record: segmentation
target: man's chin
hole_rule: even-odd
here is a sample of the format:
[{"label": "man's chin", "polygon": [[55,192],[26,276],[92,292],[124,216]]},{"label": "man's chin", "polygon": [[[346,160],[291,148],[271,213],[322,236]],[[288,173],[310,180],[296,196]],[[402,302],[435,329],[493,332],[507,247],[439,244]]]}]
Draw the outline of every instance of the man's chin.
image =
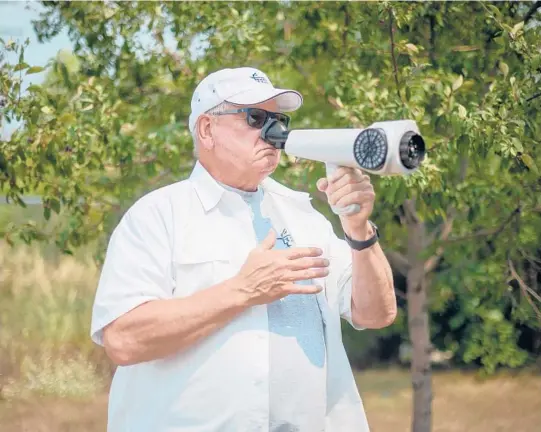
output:
[{"label": "man's chin", "polygon": [[278,155],[275,153],[264,153],[262,152],[254,162],[254,165],[259,166],[266,172],[273,172],[278,165],[279,161]]},{"label": "man's chin", "polygon": [[267,147],[268,148],[264,148],[258,151],[256,154],[257,157],[261,157],[267,155],[272,155],[276,157],[278,155],[279,151],[279,150]]}]

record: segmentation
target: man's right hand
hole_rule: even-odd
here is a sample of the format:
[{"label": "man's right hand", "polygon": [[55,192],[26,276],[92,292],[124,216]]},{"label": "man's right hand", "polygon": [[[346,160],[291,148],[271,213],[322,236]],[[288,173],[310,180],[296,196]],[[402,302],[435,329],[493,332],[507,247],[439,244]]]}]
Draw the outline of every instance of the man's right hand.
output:
[{"label": "man's right hand", "polygon": [[320,292],[322,287],[314,285],[303,285],[293,283],[297,281],[326,277],[329,273],[328,269],[329,263],[327,259],[321,257],[323,250],[314,247],[294,248],[283,250],[273,250],[276,239],[275,231],[271,229],[268,235],[259,246],[250,252],[245,262],[236,277],[239,282],[234,284],[236,289],[240,291],[248,306],[270,303],[291,294],[311,294]]}]

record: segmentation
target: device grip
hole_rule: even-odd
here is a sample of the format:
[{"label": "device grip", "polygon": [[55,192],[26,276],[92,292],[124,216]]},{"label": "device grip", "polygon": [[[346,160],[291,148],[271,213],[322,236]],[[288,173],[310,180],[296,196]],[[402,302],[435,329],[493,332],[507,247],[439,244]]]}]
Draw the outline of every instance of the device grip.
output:
[{"label": "device grip", "polygon": [[[356,213],[360,211],[360,206],[357,204],[351,204],[344,207],[330,206],[333,212],[338,215],[348,215]],[[338,169],[338,165],[330,163],[325,163],[327,179]]]}]

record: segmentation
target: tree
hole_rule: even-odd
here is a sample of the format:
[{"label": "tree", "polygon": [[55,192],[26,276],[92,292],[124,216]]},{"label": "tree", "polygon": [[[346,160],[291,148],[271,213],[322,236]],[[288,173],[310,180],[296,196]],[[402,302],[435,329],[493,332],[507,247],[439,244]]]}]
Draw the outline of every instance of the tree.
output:
[{"label": "tree", "polygon": [[[44,2],[45,13],[34,26],[41,40],[52,38],[63,26],[68,27],[78,65],[69,65],[64,57],[51,63],[48,85],[31,87],[26,95],[18,96],[19,75],[34,70],[20,57],[16,65],[3,64],[1,69],[6,119],[23,119],[25,127],[0,144],[5,166],[0,185],[16,203],[31,188],[43,195],[45,217],[62,211],[69,219],[53,237],[66,253],[91,240],[100,240],[99,253],[122,212],[139,196],[160,185],[184,177],[193,164],[187,121],[190,96],[197,82],[212,69],[248,64],[264,68],[275,82],[302,90],[307,105],[294,118],[295,127],[363,127],[381,119],[416,119],[429,146],[428,157],[420,171],[406,178],[373,178],[379,200],[374,217],[384,234],[384,245],[395,271],[406,280],[407,318],[388,331],[400,331],[400,323],[406,324],[414,352],[411,366],[414,397],[413,431],[431,430],[431,386],[429,353],[433,345],[452,350],[463,362],[480,362],[489,373],[499,366],[520,366],[528,357],[516,344],[517,326],[540,328],[539,253],[537,233],[540,227],[539,176],[537,165],[540,121],[538,83],[541,78],[541,56],[536,48],[540,27],[535,20],[535,3],[375,3],[324,2],[304,3],[150,3],[142,2],[72,3]],[[317,207],[331,218],[325,198],[315,188],[315,179],[324,175],[323,165],[306,161],[297,164],[285,157],[276,174],[279,179],[315,195]],[[47,233],[34,224],[23,224],[7,238],[47,238]],[[23,47],[7,42],[4,49],[21,52]]]}]

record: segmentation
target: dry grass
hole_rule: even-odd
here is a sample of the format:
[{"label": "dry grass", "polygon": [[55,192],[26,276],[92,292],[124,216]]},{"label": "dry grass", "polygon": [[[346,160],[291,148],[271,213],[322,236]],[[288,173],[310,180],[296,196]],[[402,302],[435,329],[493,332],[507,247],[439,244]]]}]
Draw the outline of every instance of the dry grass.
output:
[{"label": "dry grass", "polygon": [[[436,373],[433,382],[434,399],[433,404],[433,432],[536,432],[541,430],[541,376],[528,373],[513,375],[501,375],[483,380],[473,373],[462,373],[454,371]],[[362,395],[372,432],[405,432],[410,430],[411,420],[411,390],[407,371],[389,370],[391,371],[371,371],[358,374],[356,378]]]},{"label": "dry grass", "polygon": [[[20,248],[13,250],[0,245],[0,431],[5,432],[100,432],[106,429],[107,398],[106,389],[111,377],[111,367],[100,350],[93,345],[89,337],[90,314],[98,273],[93,264],[70,257],[48,260],[36,248]],[[447,372],[434,375],[434,432],[536,432],[541,430],[541,376],[530,374],[500,376],[480,381],[472,373]],[[393,432],[410,431],[411,396],[409,374],[404,370],[358,372],[356,377],[364,402],[372,432]]]},{"label": "dry grass", "polygon": [[25,398],[34,394],[80,397],[100,393],[105,386],[103,362],[98,361],[99,355],[89,338],[89,327],[91,307],[98,274],[95,266],[68,256],[53,261],[44,259],[40,251],[35,248],[20,247],[15,249],[0,245],[0,398],[9,399]]},{"label": "dry grass", "polygon": [[[474,375],[454,372],[434,374],[434,432],[538,432],[541,421],[541,376],[526,375],[514,377],[502,376],[479,382]],[[107,395],[103,394],[86,401],[47,398],[13,402],[0,402],[0,429],[4,432],[102,432],[106,430]],[[411,396],[408,371],[371,371],[360,373],[357,376],[372,432],[405,432],[410,430],[410,418]]]}]

